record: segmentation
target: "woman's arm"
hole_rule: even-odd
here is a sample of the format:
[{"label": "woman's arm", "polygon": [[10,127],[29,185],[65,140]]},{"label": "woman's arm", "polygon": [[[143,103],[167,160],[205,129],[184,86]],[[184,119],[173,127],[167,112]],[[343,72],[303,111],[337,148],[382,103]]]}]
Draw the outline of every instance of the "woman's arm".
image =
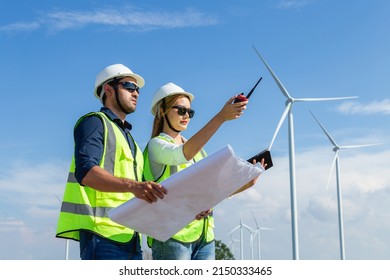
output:
[{"label": "woman's arm", "polygon": [[239,118],[243,113],[246,108],[248,101],[245,101],[236,103],[232,103],[235,98],[236,97],[232,97],[226,102],[221,111],[216,114],[205,126],[194,135],[184,144],[183,149],[183,153],[186,159],[190,160],[199,152],[215,133],[224,122],[227,121]]}]

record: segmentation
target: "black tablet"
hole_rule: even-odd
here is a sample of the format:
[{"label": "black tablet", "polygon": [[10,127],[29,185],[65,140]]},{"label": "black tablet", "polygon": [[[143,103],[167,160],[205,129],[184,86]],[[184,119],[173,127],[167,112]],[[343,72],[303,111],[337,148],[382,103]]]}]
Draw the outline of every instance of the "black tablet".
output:
[{"label": "black tablet", "polygon": [[273,166],[273,164],[270,151],[267,149],[265,149],[254,156],[247,160],[248,162],[253,163],[254,158],[257,161],[255,162],[261,163],[261,161],[264,157],[266,165],[265,170],[266,170]]}]

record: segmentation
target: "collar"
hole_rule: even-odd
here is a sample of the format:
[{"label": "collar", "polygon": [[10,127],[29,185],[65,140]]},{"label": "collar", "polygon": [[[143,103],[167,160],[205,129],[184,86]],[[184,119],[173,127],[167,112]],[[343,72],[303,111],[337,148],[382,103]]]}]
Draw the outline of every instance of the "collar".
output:
[{"label": "collar", "polygon": [[[158,135],[166,138],[167,138],[173,142],[174,142],[174,139],[169,135],[163,132],[162,132]],[[187,139],[181,135],[180,135],[182,139],[183,143],[187,142]]]},{"label": "collar", "polygon": [[108,108],[106,107],[102,107],[100,110],[100,112],[102,112],[106,114],[110,119],[121,127],[121,128],[130,130],[132,129],[132,125],[128,122],[125,119],[124,124],[120,118]]}]

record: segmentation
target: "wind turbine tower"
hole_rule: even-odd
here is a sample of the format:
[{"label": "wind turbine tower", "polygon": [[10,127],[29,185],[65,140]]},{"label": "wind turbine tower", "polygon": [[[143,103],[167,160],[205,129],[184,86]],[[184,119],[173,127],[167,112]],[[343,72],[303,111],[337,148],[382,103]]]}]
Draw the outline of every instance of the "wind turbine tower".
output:
[{"label": "wind turbine tower", "polygon": [[322,98],[295,98],[290,95],[287,90],[273,71],[254,46],[253,48],[273,78],[282,93],[286,98],[286,107],[277,126],[269,148],[270,151],[271,149],[277,134],[287,115],[288,115],[289,154],[289,162],[290,184],[290,194],[291,214],[292,236],[292,253],[294,261],[299,259],[298,231],[297,211],[296,200],[296,186],[295,163],[295,154],[294,131],[294,125],[292,109],[294,102],[307,102],[320,101],[337,100],[355,98],[355,97]]},{"label": "wind turbine tower", "polygon": [[240,229],[240,257],[242,261],[244,258],[243,245],[244,247],[243,236],[243,228],[242,219],[240,216],[240,224],[230,231],[228,234],[233,241],[232,235],[236,230]]},{"label": "wind turbine tower", "polygon": [[330,134],[324,127],[312,112],[310,112],[319,125],[333,146],[334,146],[333,151],[335,152],[335,156],[333,161],[331,170],[327,186],[328,187],[330,180],[330,178],[333,172],[334,167],[336,164],[336,175],[337,191],[338,213],[339,232],[340,252],[340,259],[343,260],[345,259],[345,250],[344,235],[343,218],[342,195],[340,180],[340,170],[339,155],[339,151],[342,149],[358,148],[379,145],[379,143],[375,144],[357,145],[341,146],[337,144]]},{"label": "wind turbine tower", "polygon": [[252,216],[254,220],[256,225],[256,229],[255,230],[257,235],[258,251],[258,260],[261,260],[261,230],[272,230],[274,229],[264,227],[260,227],[260,226],[252,212]]},{"label": "wind turbine tower", "polygon": [[253,229],[247,225],[242,223],[242,227],[248,230],[250,234],[250,242],[251,258],[253,261],[254,257],[254,249],[253,247],[254,243],[254,239],[257,233],[258,235],[258,232],[254,229]]},{"label": "wind turbine tower", "polygon": [[235,253],[235,242],[239,242],[239,240],[238,239],[234,239],[231,234],[230,236],[229,234],[230,239],[231,239],[229,243],[228,242],[227,247],[231,248],[231,251],[234,256]]}]

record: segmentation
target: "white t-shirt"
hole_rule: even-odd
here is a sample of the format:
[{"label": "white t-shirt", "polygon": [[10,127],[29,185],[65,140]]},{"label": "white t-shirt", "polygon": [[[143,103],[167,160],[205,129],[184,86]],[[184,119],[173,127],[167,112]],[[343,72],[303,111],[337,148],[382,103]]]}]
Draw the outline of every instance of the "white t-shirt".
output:
[{"label": "white t-shirt", "polygon": [[[194,161],[192,159],[188,161],[185,157],[183,152],[183,148],[184,144],[180,144],[172,143],[157,137],[150,139],[148,146],[148,152],[151,171],[154,178],[158,178],[162,174],[165,165],[179,165],[189,163]],[[165,138],[174,139],[167,134],[163,132],[159,134]],[[184,137],[182,137],[184,142],[187,141]]]}]

